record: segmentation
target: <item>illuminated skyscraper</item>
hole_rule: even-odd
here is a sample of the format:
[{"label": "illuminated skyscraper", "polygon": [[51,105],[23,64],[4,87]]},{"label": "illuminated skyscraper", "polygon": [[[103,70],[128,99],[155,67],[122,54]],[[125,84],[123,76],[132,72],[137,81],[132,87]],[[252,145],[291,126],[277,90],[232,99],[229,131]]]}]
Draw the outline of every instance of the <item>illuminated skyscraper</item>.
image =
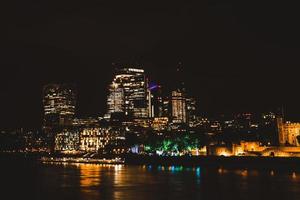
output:
[{"label": "illuminated skyscraper", "polygon": [[76,104],[76,93],[74,87],[70,85],[64,84],[49,84],[44,87],[43,92],[43,103],[44,115],[43,128],[46,132],[53,131],[59,128],[69,126],[72,124],[72,121],[75,114]]},{"label": "illuminated skyscraper", "polygon": [[171,111],[171,104],[170,99],[169,97],[165,97],[164,99],[163,97],[162,106],[162,115],[163,117],[167,117],[170,118],[172,114]]},{"label": "illuminated skyscraper", "polygon": [[176,70],[175,77],[176,77],[175,88],[172,92],[171,95],[172,118],[172,122],[175,123],[187,123],[188,116],[187,115],[187,107],[185,89],[184,82],[182,79],[182,63],[179,63]]},{"label": "illuminated skyscraper", "polygon": [[114,82],[109,86],[109,93],[107,101],[108,110],[108,114],[110,115],[113,113],[121,113],[125,111],[124,108],[125,104],[124,103],[125,99],[124,98],[124,89],[118,84]]},{"label": "illuminated skyscraper", "polygon": [[172,91],[171,104],[172,102],[172,119],[173,123],[187,123],[187,119],[186,104],[186,100],[185,96],[183,92],[179,90],[174,90],[176,91]]},{"label": "illuminated skyscraper", "polygon": [[149,91],[148,99],[150,96],[151,98],[150,100],[151,104],[149,103],[151,106],[149,109],[149,113],[151,110],[151,117],[165,117],[168,115],[164,115],[163,110],[163,100],[162,89],[160,85],[154,84],[150,84],[148,89]]},{"label": "illuminated skyscraper", "polygon": [[109,93],[107,102],[108,106],[108,114],[119,112],[124,112],[124,114],[130,118],[145,118],[149,117],[149,111],[147,97],[148,93],[147,88],[147,81],[145,77],[144,71],[143,69],[129,68],[124,68],[122,69],[118,69],[111,85],[109,89]]}]

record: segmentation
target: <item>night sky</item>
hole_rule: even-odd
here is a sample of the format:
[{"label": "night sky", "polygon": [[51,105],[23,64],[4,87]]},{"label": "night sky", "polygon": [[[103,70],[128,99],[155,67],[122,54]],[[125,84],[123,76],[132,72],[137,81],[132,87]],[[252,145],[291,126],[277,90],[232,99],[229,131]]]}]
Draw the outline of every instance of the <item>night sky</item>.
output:
[{"label": "night sky", "polygon": [[300,32],[299,28],[300,14],[298,5],[258,1],[235,1],[223,0],[218,2],[209,0],[199,1],[162,1],[158,4],[147,4],[142,1],[123,1],[112,3],[104,3],[100,1],[55,1],[51,0],[35,1],[13,0],[1,7],[1,57],[0,61],[1,71],[1,91],[0,102],[1,128],[12,127],[39,127],[42,115],[42,85],[51,82],[72,82],[78,86],[78,115],[83,116],[99,116],[105,112],[106,88],[112,77],[113,63],[136,63],[144,67],[151,79],[168,87],[175,81],[170,74],[175,71],[178,61],[183,63],[185,81],[188,93],[197,99],[199,112],[210,115],[247,111],[260,112],[284,106],[289,118],[300,120],[300,92],[299,87],[300,75],[296,72],[300,65]]}]

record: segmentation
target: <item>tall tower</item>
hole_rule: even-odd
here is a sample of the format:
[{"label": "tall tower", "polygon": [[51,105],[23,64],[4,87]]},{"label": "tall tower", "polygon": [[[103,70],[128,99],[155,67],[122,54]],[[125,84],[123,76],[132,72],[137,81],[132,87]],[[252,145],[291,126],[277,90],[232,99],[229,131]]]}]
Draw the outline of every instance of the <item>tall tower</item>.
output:
[{"label": "tall tower", "polygon": [[44,110],[43,128],[46,133],[54,134],[56,130],[63,127],[70,126],[75,115],[76,107],[76,91],[74,86],[66,84],[49,84],[43,87],[43,112]]},{"label": "tall tower", "polygon": [[182,63],[180,62],[177,67],[176,69],[176,73],[175,75],[176,81],[174,85],[174,88],[171,93],[171,99],[172,115],[171,113],[173,123],[187,123],[187,113],[186,98],[184,82],[182,78]]},{"label": "tall tower", "polygon": [[281,116],[276,119],[277,121],[278,138],[279,144],[280,146],[284,146],[286,142],[285,133],[284,126],[284,122],[282,117]]},{"label": "tall tower", "polygon": [[149,89],[148,87],[149,93],[150,98],[151,96],[151,108],[149,108],[151,111],[151,116],[149,117],[165,117],[163,111],[163,101],[162,88],[161,86],[157,84],[152,83],[150,84],[149,85]]},{"label": "tall tower", "polygon": [[278,142],[280,146],[284,146],[286,144],[285,127],[284,114],[283,107],[281,108],[277,111],[276,121],[277,123],[278,140]]},{"label": "tall tower", "polygon": [[171,99],[172,105],[172,119],[173,123],[187,123],[187,119],[186,104],[186,100],[185,96],[183,92],[179,90],[174,90],[176,91],[172,91],[172,95]]},{"label": "tall tower", "polygon": [[107,98],[108,114],[110,115],[114,113],[123,113],[124,111],[124,89],[118,84],[113,81],[113,82],[109,87],[109,93]]},{"label": "tall tower", "polygon": [[186,106],[188,123],[190,127],[193,127],[196,121],[196,100],[193,98],[186,98]]},{"label": "tall tower", "polygon": [[132,119],[147,118],[149,117],[149,111],[147,98],[148,94],[147,85],[147,81],[145,77],[144,69],[132,68],[123,68],[121,69],[117,69],[114,78],[110,87],[108,99],[108,111],[110,114],[116,112],[122,112],[128,117]]}]

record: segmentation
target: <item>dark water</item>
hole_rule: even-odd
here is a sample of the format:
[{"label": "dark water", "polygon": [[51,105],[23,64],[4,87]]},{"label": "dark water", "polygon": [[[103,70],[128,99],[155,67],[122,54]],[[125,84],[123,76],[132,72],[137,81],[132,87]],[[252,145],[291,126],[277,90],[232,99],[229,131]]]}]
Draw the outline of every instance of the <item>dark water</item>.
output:
[{"label": "dark water", "polygon": [[174,200],[189,199],[216,200],[228,199],[229,200],[264,200],[268,199],[277,200],[300,200],[300,172],[289,170],[282,171],[269,169],[261,170],[212,168],[204,167],[156,166],[133,166],[115,165],[75,164],[62,165],[64,164],[36,164],[24,162],[2,163],[0,168],[1,192],[1,199],[17,200],[22,199],[55,200],[80,199],[84,200],[103,199],[119,199],[123,200],[132,199],[142,200],[155,199],[170,199]]}]

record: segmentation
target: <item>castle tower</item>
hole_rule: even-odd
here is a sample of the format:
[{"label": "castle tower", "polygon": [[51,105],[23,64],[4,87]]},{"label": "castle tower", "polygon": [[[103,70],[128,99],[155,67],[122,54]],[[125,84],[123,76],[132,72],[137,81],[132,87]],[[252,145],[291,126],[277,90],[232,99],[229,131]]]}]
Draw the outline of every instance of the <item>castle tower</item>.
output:
[{"label": "castle tower", "polygon": [[276,120],[277,120],[277,124],[278,138],[279,144],[280,146],[284,146],[286,142],[285,133],[284,126],[284,122],[283,117],[279,116]]}]

